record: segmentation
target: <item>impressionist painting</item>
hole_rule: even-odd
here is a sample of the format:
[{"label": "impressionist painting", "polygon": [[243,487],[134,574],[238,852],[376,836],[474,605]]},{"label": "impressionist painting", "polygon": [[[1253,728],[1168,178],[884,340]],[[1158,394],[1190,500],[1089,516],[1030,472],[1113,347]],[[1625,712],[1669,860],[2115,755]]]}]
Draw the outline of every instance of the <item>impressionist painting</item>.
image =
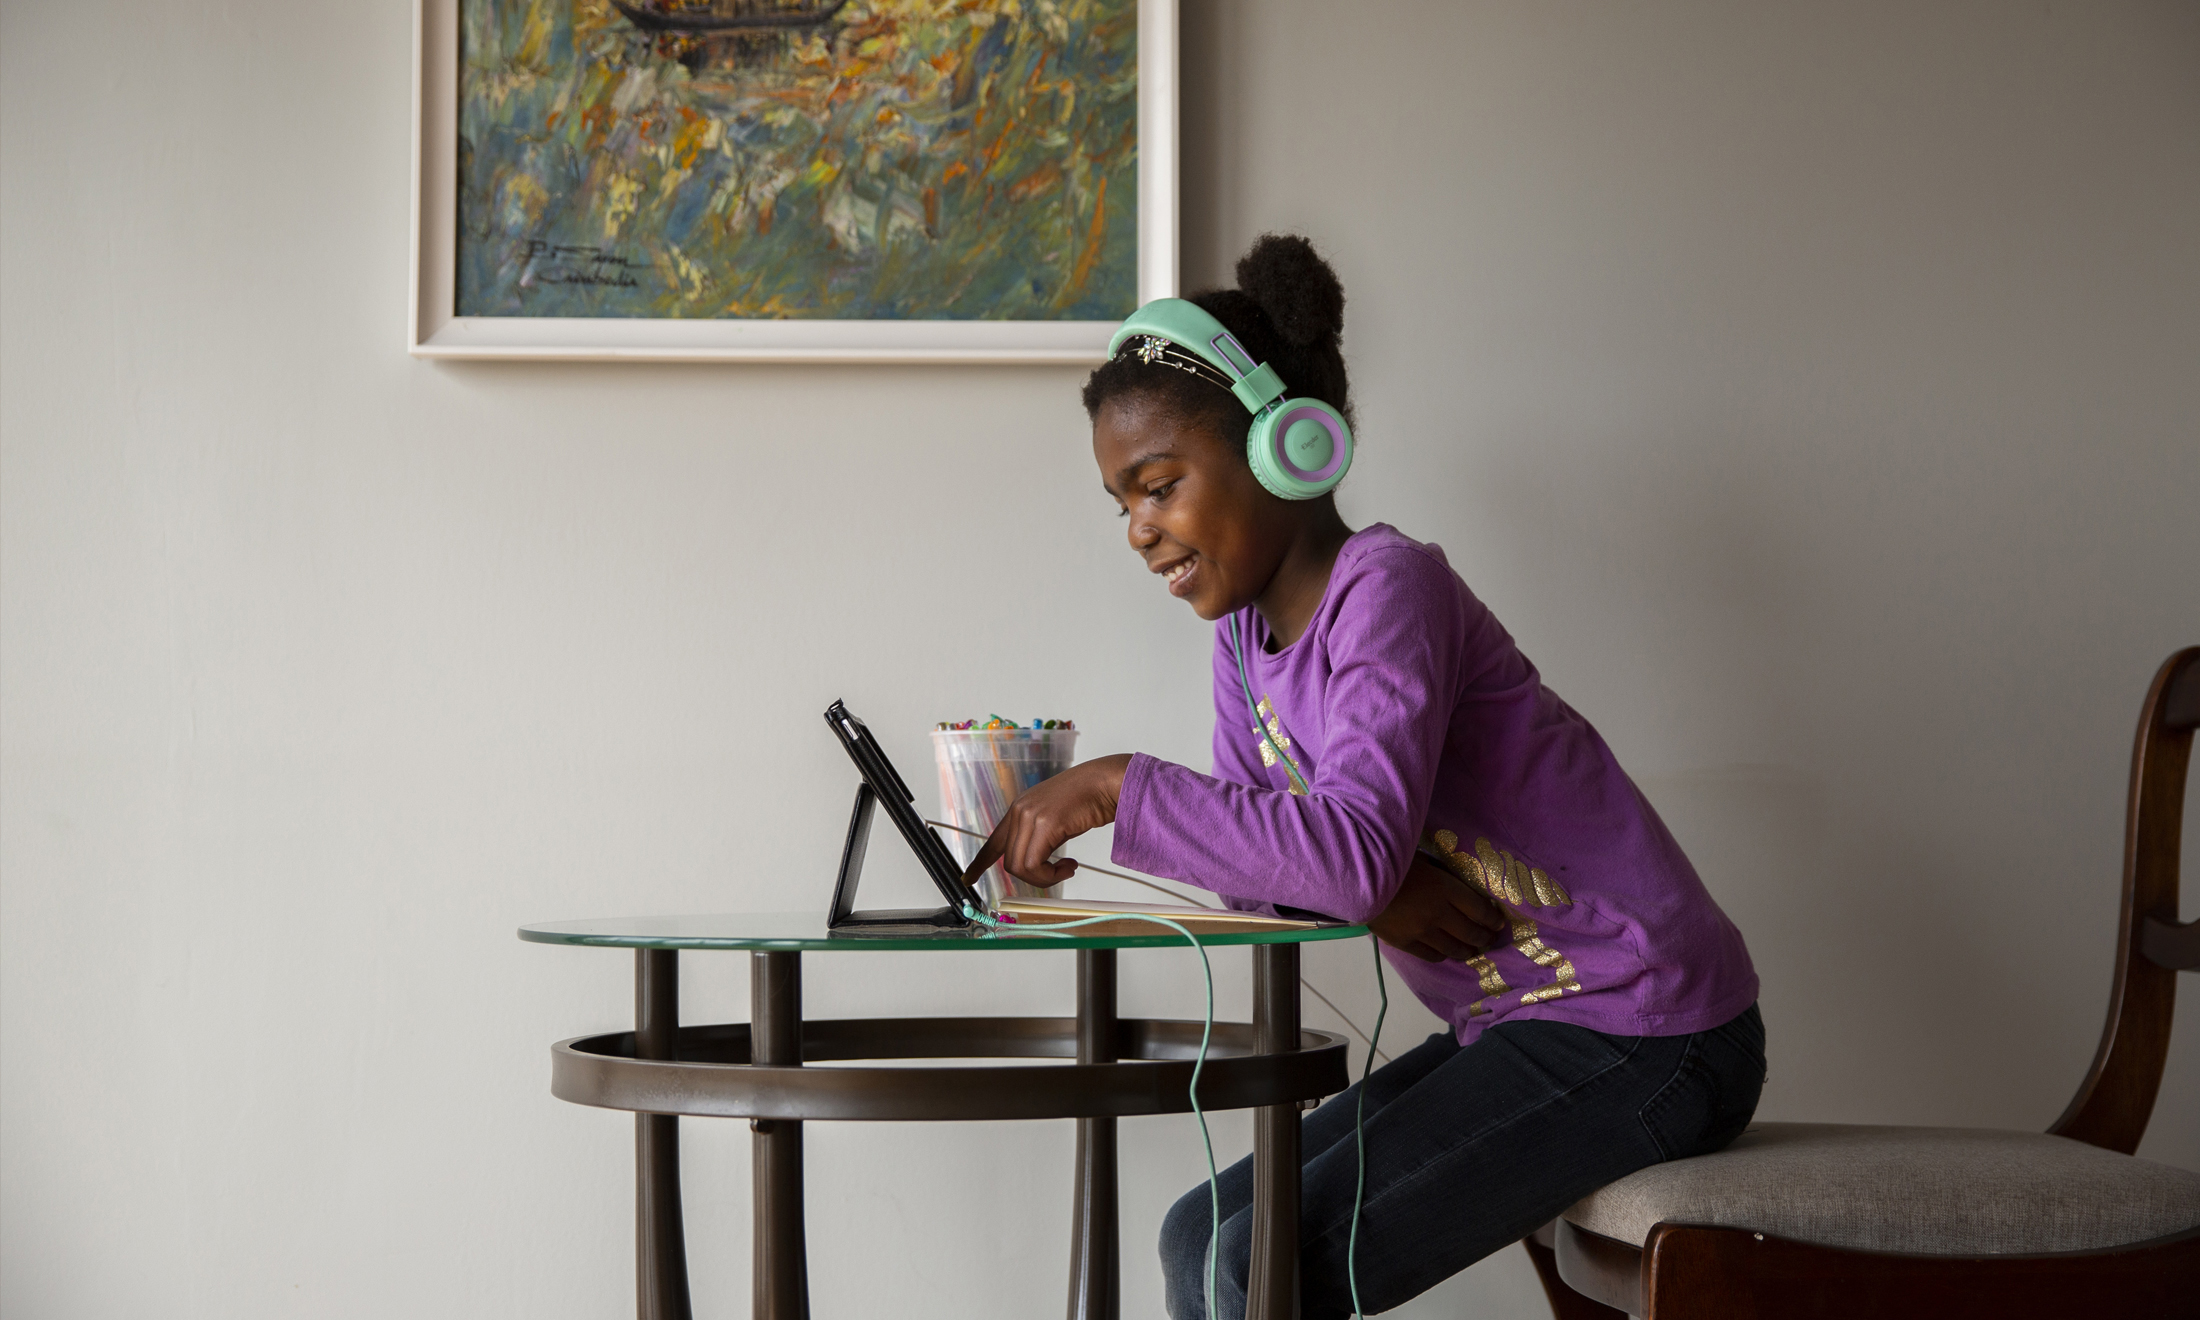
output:
[{"label": "impressionist painting", "polygon": [[1134,310],[1137,272],[1137,0],[1120,0],[460,0],[456,314],[493,317],[1108,321]]}]

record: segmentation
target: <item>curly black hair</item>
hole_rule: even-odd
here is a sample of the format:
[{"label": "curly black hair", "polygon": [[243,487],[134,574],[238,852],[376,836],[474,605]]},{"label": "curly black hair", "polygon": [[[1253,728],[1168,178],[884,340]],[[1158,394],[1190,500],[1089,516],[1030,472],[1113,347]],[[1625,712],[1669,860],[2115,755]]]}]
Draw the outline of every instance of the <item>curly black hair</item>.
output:
[{"label": "curly black hair", "polygon": [[[1202,291],[1188,298],[1230,330],[1254,360],[1274,366],[1292,396],[1321,398],[1353,422],[1348,377],[1340,346],[1345,296],[1335,272],[1304,237],[1264,233],[1236,265],[1237,288]],[[1252,417],[1235,395],[1202,378],[1165,365],[1149,363],[1126,351],[1096,369],[1083,386],[1082,401],[1090,418],[1110,401],[1131,395],[1158,406],[1179,423],[1209,429],[1226,440],[1243,441]]]}]

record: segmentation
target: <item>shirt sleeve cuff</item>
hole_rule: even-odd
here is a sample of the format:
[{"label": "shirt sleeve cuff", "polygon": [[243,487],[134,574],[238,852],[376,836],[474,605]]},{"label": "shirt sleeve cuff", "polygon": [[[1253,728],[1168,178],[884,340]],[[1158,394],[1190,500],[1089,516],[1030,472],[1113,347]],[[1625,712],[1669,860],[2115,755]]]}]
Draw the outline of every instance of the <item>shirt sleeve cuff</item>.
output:
[{"label": "shirt sleeve cuff", "polygon": [[1148,809],[1154,771],[1160,762],[1145,753],[1134,753],[1124,773],[1118,799],[1110,857],[1115,864],[1143,870],[1139,860],[1143,850],[1141,830]]}]

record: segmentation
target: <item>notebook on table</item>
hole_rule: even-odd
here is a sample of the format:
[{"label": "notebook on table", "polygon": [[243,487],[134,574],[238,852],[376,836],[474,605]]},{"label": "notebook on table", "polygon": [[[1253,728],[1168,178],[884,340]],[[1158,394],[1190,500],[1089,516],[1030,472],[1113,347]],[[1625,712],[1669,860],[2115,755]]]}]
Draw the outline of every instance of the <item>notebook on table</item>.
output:
[{"label": "notebook on table", "polygon": [[1220,934],[1312,929],[1337,923],[1279,917],[1261,913],[1178,904],[1082,899],[1009,898],[996,905],[995,912],[1004,918],[1013,918],[1017,925],[1038,928],[1062,922],[1113,916],[1126,919],[1079,927],[1075,934],[1109,936],[1169,934],[1166,928],[1147,922],[1127,919],[1133,915],[1159,916],[1177,922],[1196,934]]}]

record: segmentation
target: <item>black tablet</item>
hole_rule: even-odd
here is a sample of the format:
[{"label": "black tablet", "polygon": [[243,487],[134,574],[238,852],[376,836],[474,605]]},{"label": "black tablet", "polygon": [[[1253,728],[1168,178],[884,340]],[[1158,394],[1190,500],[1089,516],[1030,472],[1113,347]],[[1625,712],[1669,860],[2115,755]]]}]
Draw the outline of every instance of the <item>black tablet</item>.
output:
[{"label": "black tablet", "polygon": [[[982,906],[980,895],[962,884],[962,868],[939,837],[914,809],[914,796],[862,721],[837,700],[828,707],[824,717],[862,775],[827,926],[837,929],[854,926],[899,927],[962,927],[971,924],[961,911],[964,902]],[[881,804],[945,900],[945,908],[857,912],[852,905],[867,843],[873,802]]]}]

